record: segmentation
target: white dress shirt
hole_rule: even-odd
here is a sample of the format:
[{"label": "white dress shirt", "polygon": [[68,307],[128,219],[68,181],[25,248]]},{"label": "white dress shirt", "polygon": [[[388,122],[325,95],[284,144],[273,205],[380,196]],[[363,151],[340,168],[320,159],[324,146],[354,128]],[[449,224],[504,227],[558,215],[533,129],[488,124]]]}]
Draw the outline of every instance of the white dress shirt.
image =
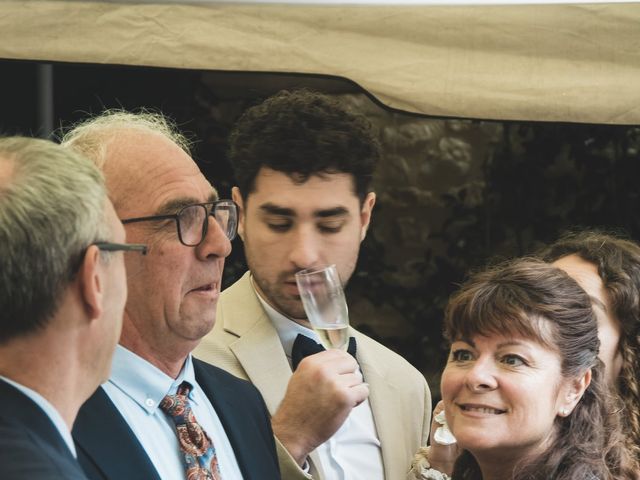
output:
[{"label": "white dress shirt", "polygon": [[[323,478],[329,480],[384,480],[384,474],[380,444],[376,429],[370,404],[368,399],[353,409],[339,430],[328,440],[319,446],[316,450],[321,460],[321,466],[312,465],[310,473],[314,475],[314,469],[321,470]],[[267,314],[277,331],[284,350],[291,366],[291,354],[294,341],[298,334],[304,335],[320,343],[318,335],[312,330],[301,325],[279,313],[268,304],[256,291],[256,294]]]},{"label": "white dress shirt", "polygon": [[175,395],[179,385],[185,380],[194,387],[189,395],[189,401],[196,419],[213,442],[218,460],[221,476],[225,480],[242,480],[242,476],[233,450],[219,418],[208,399],[196,381],[191,354],[187,359],[178,377],[173,379],[150,363],[118,344],[114,355],[111,378],[103,386],[106,393],[129,425],[162,479],[169,480],[186,479],[186,473],[173,420],[160,409],[159,404],[167,394]]},{"label": "white dress shirt", "polygon": [[35,391],[4,376],[0,376],[1,379],[18,389],[40,407],[52,422],[62,437],[72,454],[74,458],[77,458],[77,454],[70,430],[61,415],[54,406],[41,395]]}]

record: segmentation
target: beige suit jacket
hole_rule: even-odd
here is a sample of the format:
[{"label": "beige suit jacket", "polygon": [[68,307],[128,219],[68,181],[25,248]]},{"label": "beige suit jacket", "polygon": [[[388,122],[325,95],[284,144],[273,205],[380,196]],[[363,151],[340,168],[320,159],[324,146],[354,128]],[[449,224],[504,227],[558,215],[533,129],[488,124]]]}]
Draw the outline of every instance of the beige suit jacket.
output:
[{"label": "beige suit jacket", "polygon": [[[400,356],[352,328],[350,333],[357,339],[357,358],[364,376],[370,387],[370,402],[376,428],[381,444],[383,464],[386,480],[399,480],[405,478],[414,454],[421,445],[426,445],[430,426],[431,408],[431,398],[429,388],[423,375]],[[241,279],[223,292],[218,305],[217,318],[213,331],[205,337],[194,352],[195,356],[252,382],[261,391],[271,415],[275,412],[283,398],[292,372],[278,335],[256,295],[247,272]],[[301,470],[281,444],[277,441],[280,467],[283,479],[288,480],[312,478]],[[312,452],[309,457],[318,473],[315,479],[332,480],[323,476],[316,453]]]}]

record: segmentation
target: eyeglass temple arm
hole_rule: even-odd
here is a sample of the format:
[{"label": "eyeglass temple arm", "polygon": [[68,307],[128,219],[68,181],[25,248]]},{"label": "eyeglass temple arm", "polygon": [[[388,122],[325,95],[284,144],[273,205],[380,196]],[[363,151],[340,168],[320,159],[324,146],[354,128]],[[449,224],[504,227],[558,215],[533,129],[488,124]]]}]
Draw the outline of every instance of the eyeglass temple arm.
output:
[{"label": "eyeglass temple arm", "polygon": [[96,242],[93,244],[101,250],[106,251],[138,251],[145,255],[147,254],[147,245],[141,244],[128,244],[105,242]]}]

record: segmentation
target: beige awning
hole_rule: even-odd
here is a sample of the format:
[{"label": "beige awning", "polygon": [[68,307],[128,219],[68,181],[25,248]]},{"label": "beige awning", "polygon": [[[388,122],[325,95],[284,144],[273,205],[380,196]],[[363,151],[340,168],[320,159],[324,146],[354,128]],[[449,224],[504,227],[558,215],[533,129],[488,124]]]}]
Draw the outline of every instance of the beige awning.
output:
[{"label": "beige awning", "polygon": [[342,76],[352,80],[392,107],[426,114],[498,119],[517,119],[640,124],[640,4],[493,6],[376,6],[252,5],[168,2],[157,3],[44,0],[40,1],[3,0],[0,6],[0,58],[99,63],[242,71],[294,72]]}]

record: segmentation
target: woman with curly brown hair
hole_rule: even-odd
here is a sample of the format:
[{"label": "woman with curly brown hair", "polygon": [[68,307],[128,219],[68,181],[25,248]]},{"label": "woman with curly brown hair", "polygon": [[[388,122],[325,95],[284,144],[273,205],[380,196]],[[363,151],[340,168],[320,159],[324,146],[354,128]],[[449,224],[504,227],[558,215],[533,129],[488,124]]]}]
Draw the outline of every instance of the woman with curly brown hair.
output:
[{"label": "woman with curly brown hair", "polygon": [[614,386],[624,406],[625,427],[629,448],[636,460],[640,462],[640,383],[638,377],[640,365],[640,246],[632,241],[597,231],[584,231],[565,235],[541,252],[544,259],[563,269],[579,283],[590,296],[597,316],[601,346],[599,355],[605,364],[608,384]]},{"label": "woman with curly brown hair", "polygon": [[[455,464],[452,476],[455,480],[629,480],[636,478],[636,470],[626,448],[614,400],[606,391],[603,363],[597,358],[599,343],[596,318],[589,297],[577,282],[560,269],[540,260],[519,259],[486,270],[472,276],[450,300],[445,313],[445,336],[451,343],[449,359],[442,376],[441,389],[448,424],[462,451]],[[428,470],[415,478],[439,478]]]}]

